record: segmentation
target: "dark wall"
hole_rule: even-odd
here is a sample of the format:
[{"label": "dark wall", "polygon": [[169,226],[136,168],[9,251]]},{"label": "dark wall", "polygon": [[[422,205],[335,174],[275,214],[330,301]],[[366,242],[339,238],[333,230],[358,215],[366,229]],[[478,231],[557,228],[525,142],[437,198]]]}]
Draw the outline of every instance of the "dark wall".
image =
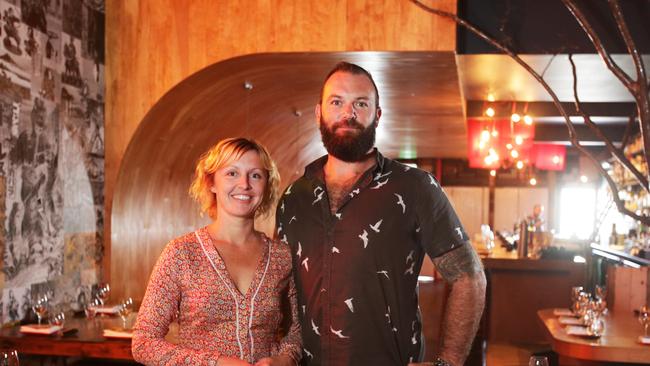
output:
[{"label": "dark wall", "polygon": [[[595,53],[595,49],[572,15],[560,0],[458,0],[458,15],[510,46],[518,53],[527,54],[572,53]],[[611,53],[627,53],[626,48],[618,32],[608,4],[603,0],[584,0],[576,2],[592,22],[594,27]],[[650,53],[650,1],[625,0],[620,2],[631,33],[643,53]],[[462,54],[497,53],[496,49],[462,27],[458,27],[457,50]]]}]

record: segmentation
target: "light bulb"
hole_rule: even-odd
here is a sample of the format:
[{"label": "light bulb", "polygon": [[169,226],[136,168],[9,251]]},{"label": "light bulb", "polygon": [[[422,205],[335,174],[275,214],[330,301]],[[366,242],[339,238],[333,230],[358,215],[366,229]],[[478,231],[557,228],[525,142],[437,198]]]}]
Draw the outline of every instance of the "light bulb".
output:
[{"label": "light bulb", "polygon": [[497,176],[496,175],[496,170],[490,170],[490,175],[493,177]]},{"label": "light bulb", "polygon": [[519,156],[519,154],[517,150],[511,150],[511,154],[512,158],[517,159]]},{"label": "light bulb", "polygon": [[520,121],[521,120],[521,116],[519,114],[515,113],[514,112],[511,116],[511,118],[512,122],[516,123]]},{"label": "light bulb", "polygon": [[529,182],[530,184],[530,185],[534,186],[538,183],[537,182],[536,178],[532,177],[534,178],[531,178]]},{"label": "light bulb", "polygon": [[527,125],[532,125],[533,121],[532,117],[528,115],[525,115],[524,118],[524,123]]},{"label": "light bulb", "polygon": [[498,136],[498,132],[495,128],[494,130],[492,130],[491,134],[493,137],[497,137]]},{"label": "light bulb", "polygon": [[481,133],[481,140],[484,141],[488,141],[490,138],[490,132],[487,130],[483,130]]},{"label": "light bulb", "polygon": [[584,175],[581,175],[580,177],[580,181],[583,183],[587,183],[588,181],[588,177]]},{"label": "light bulb", "polygon": [[522,145],[523,141],[523,137],[519,135],[515,136],[515,144],[518,145]]},{"label": "light bulb", "polygon": [[553,164],[557,165],[560,164],[560,157],[558,155],[554,155],[552,158],[552,160]]},{"label": "light bulb", "polygon": [[513,146],[511,143],[507,143],[506,146],[507,149],[510,150],[514,147]]},{"label": "light bulb", "polygon": [[493,93],[489,93],[487,96],[487,100],[490,102],[494,102],[495,101],[495,97]]},{"label": "light bulb", "polygon": [[525,164],[521,161],[517,161],[516,166],[518,170],[519,168],[519,170],[523,169],[524,165]]},{"label": "light bulb", "polygon": [[488,107],[485,112],[485,114],[489,117],[494,117],[495,113],[495,111],[492,107]]}]

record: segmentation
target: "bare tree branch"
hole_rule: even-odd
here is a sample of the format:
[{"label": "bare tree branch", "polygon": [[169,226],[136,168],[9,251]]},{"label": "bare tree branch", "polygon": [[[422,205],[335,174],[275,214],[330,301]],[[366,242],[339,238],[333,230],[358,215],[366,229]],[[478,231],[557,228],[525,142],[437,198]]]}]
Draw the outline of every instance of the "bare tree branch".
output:
[{"label": "bare tree branch", "polygon": [[[642,58],[630,33],[627,24],[625,20],[618,0],[608,0],[611,9],[618,28],[625,43],[629,53],[633,60],[636,72],[636,80],[632,85],[636,92],[632,94],[637,101],[639,109],[649,109],[650,102],[648,100],[648,86],[646,82],[646,72]],[[645,156],[647,162],[650,155],[650,127],[648,124],[640,123],[641,135],[642,133]],[[646,116],[650,116],[650,111],[647,112]]]},{"label": "bare tree branch", "polygon": [[583,118],[585,123],[605,144],[609,152],[623,165],[631,172],[637,181],[644,189],[648,190],[649,188],[647,178],[641,174],[637,168],[626,158],[623,152],[623,147],[619,148],[613,145],[612,141],[605,135],[598,125],[593,122],[588,114],[587,115],[581,107],[581,102],[578,95],[577,87],[578,83],[576,67],[572,54],[569,54],[568,57],[572,68],[573,84],[574,102],[576,110]]},{"label": "bare tree branch", "polygon": [[[605,142],[607,148],[615,158],[629,170],[644,189],[648,190],[648,181],[638,170],[625,156],[622,150],[615,147],[610,140],[582,109],[580,100],[578,95],[577,82],[578,84],[576,66],[572,54],[569,54],[569,60],[572,68],[573,84],[573,89],[576,111],[583,117],[584,121],[595,133],[599,138]],[[650,221],[650,217],[638,215],[634,212],[627,209],[624,202],[620,198],[618,193],[619,189],[616,183],[600,164],[598,164],[598,169],[603,177],[605,178],[612,193],[613,200],[616,205],[619,212],[623,213],[640,221],[645,222],[646,220]]]},{"label": "bare tree branch", "polygon": [[608,0],[613,15],[622,37],[626,45],[628,51],[634,63],[637,75],[636,82],[646,80],[646,77],[642,59],[635,44],[621,10],[620,5],[618,0]]},{"label": "bare tree branch", "polygon": [[564,4],[574,16],[591,41],[598,53],[612,73],[616,76],[629,91],[634,94],[631,78],[614,62],[610,55],[605,49],[603,44],[591,25],[582,12],[572,0],[561,0]]},{"label": "bare tree branch", "polygon": [[[536,71],[511,50],[499,42],[495,39],[458,16],[452,13],[429,7],[418,0],[410,0],[413,4],[428,12],[446,18],[450,19],[467,29],[487,42],[491,45],[509,56],[521,66],[532,76],[538,81],[551,97],[555,106],[564,119],[568,129],[571,143],[576,149],[590,160],[599,172],[606,180],[612,192],[619,211],[624,214],[642,222],[650,225],[650,216],[645,216],[639,215],[625,208],[624,204],[618,196],[618,189],[617,185],[601,165],[599,160],[584,147],[580,143],[577,137],[575,127],[571,121],[567,112],[563,107],[554,91]],[[601,57],[610,69],[630,91],[634,95],[635,90],[631,88],[632,80],[613,61],[602,45],[599,39],[578,8],[569,0],[562,0],[578,20],[596,47]],[[648,184],[646,179],[644,188],[648,189]],[[639,113],[641,116],[642,110],[640,107]],[[614,153],[615,149],[609,149]]]}]

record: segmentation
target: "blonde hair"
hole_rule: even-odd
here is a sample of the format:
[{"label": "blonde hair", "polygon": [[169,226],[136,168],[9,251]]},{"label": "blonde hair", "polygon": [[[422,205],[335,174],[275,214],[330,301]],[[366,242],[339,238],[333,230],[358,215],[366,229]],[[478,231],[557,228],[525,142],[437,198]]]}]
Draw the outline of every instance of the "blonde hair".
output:
[{"label": "blonde hair", "polygon": [[255,213],[256,217],[268,213],[279,194],[280,175],[276,166],[266,148],[254,139],[241,138],[228,138],[220,141],[201,156],[196,165],[194,177],[189,190],[190,196],[201,205],[201,213],[206,213],[214,220],[217,215],[217,205],[216,196],[211,190],[214,175],[216,171],[241,158],[243,154],[251,150],[257,152],[267,173],[267,180],[263,197]]}]

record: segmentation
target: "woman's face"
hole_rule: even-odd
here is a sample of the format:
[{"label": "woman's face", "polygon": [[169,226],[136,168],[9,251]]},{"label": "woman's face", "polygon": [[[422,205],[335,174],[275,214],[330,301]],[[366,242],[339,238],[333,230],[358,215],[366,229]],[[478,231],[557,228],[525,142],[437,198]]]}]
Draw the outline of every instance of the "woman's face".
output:
[{"label": "woman's face", "polygon": [[217,215],[226,215],[234,217],[254,218],[256,209],[262,201],[265,193],[268,178],[267,173],[257,152],[253,150],[249,150],[242,155],[239,159],[221,168],[214,173],[211,191],[216,194],[217,208]]}]

